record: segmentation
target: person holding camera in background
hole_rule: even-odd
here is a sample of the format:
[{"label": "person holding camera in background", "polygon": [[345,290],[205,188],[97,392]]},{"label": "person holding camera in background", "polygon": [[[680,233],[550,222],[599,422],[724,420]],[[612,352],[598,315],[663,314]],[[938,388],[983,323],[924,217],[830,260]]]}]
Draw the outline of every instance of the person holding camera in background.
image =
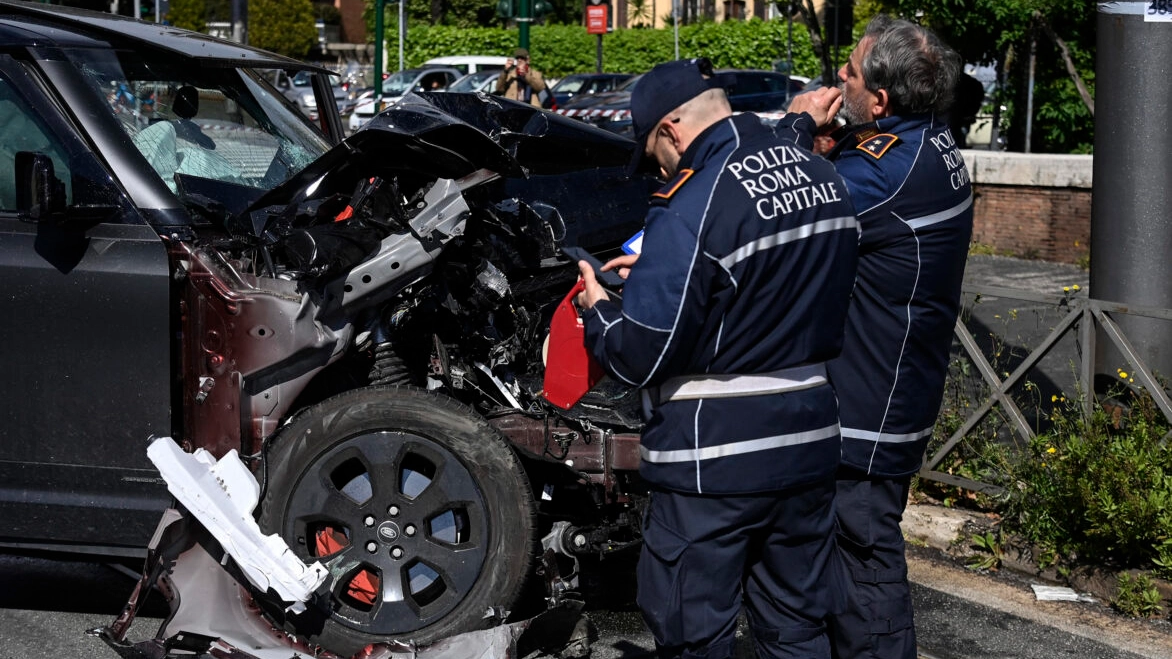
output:
[{"label": "person holding camera in background", "polygon": [[517,48],[512,59],[508,63],[505,69],[497,79],[496,94],[511,99],[531,104],[537,107],[542,107],[543,97],[548,94],[542,74],[537,70],[530,67],[529,52],[524,48]]}]

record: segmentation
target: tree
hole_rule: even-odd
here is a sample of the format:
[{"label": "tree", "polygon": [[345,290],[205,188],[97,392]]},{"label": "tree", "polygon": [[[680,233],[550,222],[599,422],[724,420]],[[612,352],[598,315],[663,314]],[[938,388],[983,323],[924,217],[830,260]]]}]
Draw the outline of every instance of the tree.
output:
[{"label": "tree", "polygon": [[797,11],[806,25],[811,47],[821,63],[821,79],[823,85],[827,87],[834,86],[836,78],[834,65],[832,64],[829,51],[823,38],[824,32],[813,4],[813,0],[799,0],[796,4]]},{"label": "tree", "polygon": [[167,16],[167,20],[170,24],[180,28],[202,32],[206,30],[206,5],[204,0],[171,0]]},{"label": "tree", "polygon": [[230,22],[232,19],[232,4],[231,0],[205,0],[206,13],[208,22]]},{"label": "tree", "polygon": [[251,0],[249,7],[249,25],[248,32],[250,45],[297,58],[304,57],[318,40],[313,7],[310,0]]},{"label": "tree", "polygon": [[1096,3],[1073,3],[1068,0],[890,0],[867,0],[857,5],[856,16],[862,24],[878,11],[908,17],[930,27],[961,54],[965,62],[976,64],[994,64],[1005,81],[995,101],[1007,107],[1005,121],[1010,150],[1024,150],[1031,43],[1034,56],[1034,113],[1030,150],[1046,152],[1090,152],[1093,142],[1093,100]]},{"label": "tree", "polygon": [[652,11],[652,3],[648,0],[630,0],[628,3],[628,20],[630,27],[637,28],[648,27],[652,27],[653,16]]}]

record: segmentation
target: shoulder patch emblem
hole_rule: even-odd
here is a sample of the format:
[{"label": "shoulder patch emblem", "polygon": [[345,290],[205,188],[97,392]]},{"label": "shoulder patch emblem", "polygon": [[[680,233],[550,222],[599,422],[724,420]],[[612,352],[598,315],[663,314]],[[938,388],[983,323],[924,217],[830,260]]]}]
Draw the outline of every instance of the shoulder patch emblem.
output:
[{"label": "shoulder patch emblem", "polygon": [[668,181],[666,185],[658,191],[652,194],[653,197],[663,199],[670,199],[683,185],[693,174],[694,170],[685,168],[679,171],[675,177]]},{"label": "shoulder patch emblem", "polygon": [[859,143],[855,148],[862,151],[876,159],[881,158],[889,149],[901,140],[898,136],[891,134],[877,134]]}]

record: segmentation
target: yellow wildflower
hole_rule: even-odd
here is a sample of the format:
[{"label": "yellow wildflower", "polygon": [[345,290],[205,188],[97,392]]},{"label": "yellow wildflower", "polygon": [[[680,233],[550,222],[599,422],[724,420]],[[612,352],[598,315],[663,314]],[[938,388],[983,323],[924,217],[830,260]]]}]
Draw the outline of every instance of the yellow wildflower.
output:
[{"label": "yellow wildflower", "polygon": [[1058,398],[1058,396],[1056,395],[1052,395],[1051,400],[1053,402],[1057,402]]},{"label": "yellow wildflower", "polygon": [[1054,447],[1048,447],[1046,451],[1048,454],[1052,454],[1056,453],[1057,449]]},{"label": "yellow wildflower", "polygon": [[1071,291],[1071,287],[1067,286],[1064,286],[1063,289],[1064,292],[1068,293]]},{"label": "yellow wildflower", "polygon": [[1119,374],[1119,377],[1123,379],[1127,379],[1129,377],[1127,372],[1120,370],[1118,374]]},{"label": "yellow wildflower", "polygon": [[1072,288],[1075,292],[1076,291],[1080,290],[1080,286],[1076,284],[1072,286]]}]

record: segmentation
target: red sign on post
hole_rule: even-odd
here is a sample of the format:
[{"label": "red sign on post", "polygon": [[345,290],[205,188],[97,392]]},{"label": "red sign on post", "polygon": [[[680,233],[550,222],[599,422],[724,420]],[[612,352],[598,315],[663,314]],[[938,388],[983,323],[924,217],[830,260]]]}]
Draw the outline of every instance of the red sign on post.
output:
[{"label": "red sign on post", "polygon": [[601,35],[607,33],[608,11],[608,5],[603,4],[593,5],[588,3],[585,7],[586,11],[586,28],[588,34],[597,34]]}]

